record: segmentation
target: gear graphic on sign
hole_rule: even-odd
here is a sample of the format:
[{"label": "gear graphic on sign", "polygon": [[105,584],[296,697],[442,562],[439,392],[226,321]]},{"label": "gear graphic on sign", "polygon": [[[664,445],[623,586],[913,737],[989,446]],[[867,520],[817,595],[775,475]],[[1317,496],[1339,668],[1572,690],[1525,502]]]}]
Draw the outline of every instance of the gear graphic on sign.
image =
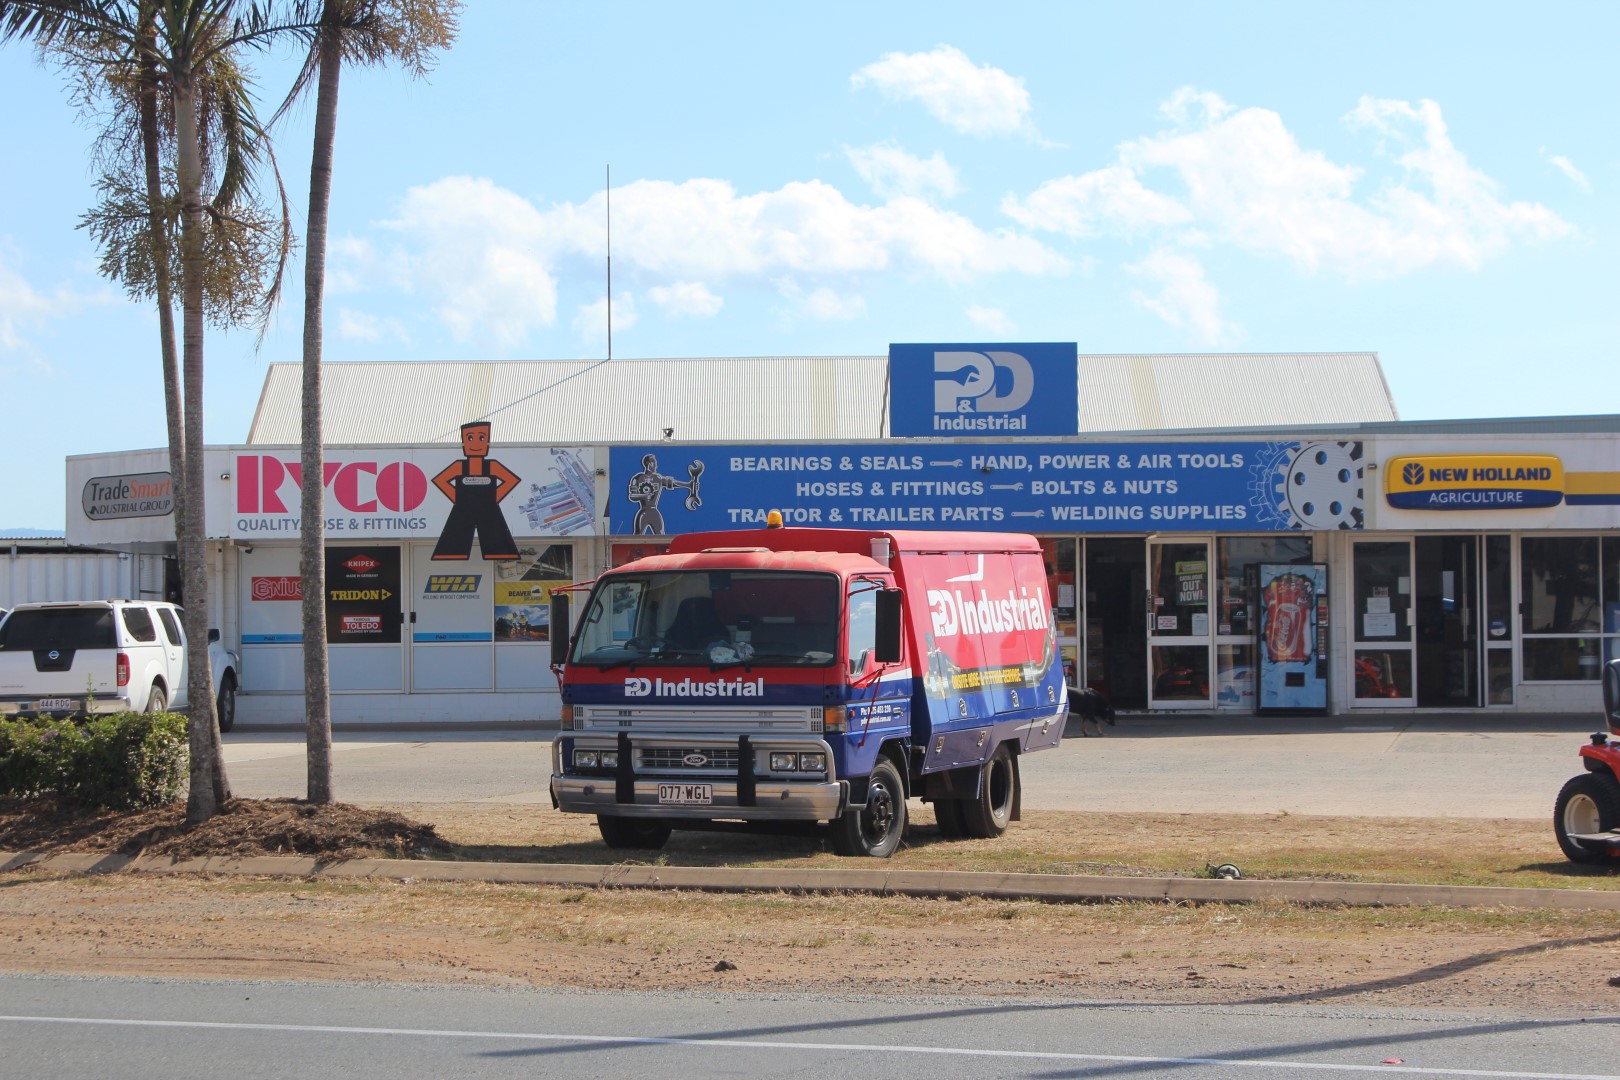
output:
[{"label": "gear graphic on sign", "polygon": [[1307,444],[1267,443],[1251,471],[1250,492],[1257,523],[1265,527],[1300,530],[1360,529],[1364,521],[1362,444],[1358,442],[1328,442]]}]

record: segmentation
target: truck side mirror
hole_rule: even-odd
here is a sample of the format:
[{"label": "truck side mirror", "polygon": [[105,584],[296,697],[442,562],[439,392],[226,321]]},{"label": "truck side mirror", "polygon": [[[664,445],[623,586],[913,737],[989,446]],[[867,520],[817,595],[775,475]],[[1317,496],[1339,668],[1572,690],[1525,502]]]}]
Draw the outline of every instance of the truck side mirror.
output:
[{"label": "truck side mirror", "polygon": [[898,663],[902,658],[901,637],[903,593],[898,589],[883,589],[876,592],[875,631],[875,658],[878,663]]},{"label": "truck side mirror", "polygon": [[207,632],[207,642],[214,643],[221,640],[221,631],[217,628],[210,628]]},{"label": "truck side mirror", "polygon": [[571,626],[569,597],[566,593],[554,592],[550,600],[549,623],[550,662],[554,666],[563,664],[566,660],[570,643],[569,634]]}]

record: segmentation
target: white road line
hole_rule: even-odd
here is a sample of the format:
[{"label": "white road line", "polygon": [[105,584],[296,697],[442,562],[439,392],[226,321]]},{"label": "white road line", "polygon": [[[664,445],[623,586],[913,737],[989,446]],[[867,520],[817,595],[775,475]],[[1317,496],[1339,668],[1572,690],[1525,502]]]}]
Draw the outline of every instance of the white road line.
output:
[{"label": "white road line", "polygon": [[593,1035],[520,1032],[384,1028],[308,1025],[8,1015],[0,1015],[0,1023],[29,1023],[291,1033],[479,1039],[641,1046],[680,1046],[811,1051],[941,1055],[946,1056],[1174,1066],[1202,1065],[1238,1068],[1258,1068],[1468,1077],[1511,1078],[1518,1080],[1620,1080],[1617,1074],[1541,1073],[1374,1064],[1345,1064],[1241,1058],[1170,1057],[920,1046],[613,1035]]}]

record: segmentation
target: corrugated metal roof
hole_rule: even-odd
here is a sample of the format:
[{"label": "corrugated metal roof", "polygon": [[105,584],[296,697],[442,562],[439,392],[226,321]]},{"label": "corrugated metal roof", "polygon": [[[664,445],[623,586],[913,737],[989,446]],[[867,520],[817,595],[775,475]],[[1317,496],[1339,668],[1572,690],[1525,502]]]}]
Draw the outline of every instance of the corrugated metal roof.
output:
[{"label": "corrugated metal roof", "polygon": [[[715,358],[590,361],[477,361],[329,363],[324,367],[324,439],[331,444],[455,442],[461,422],[492,418],[501,442],[568,443],[649,442],[670,436],[679,441],[855,441],[888,437],[888,357],[881,356]],[[1399,419],[1375,353],[1080,356],[1078,408],[1079,433],[1380,422]],[[300,440],[301,369],[298,363],[271,364],[247,443],[294,445]]]}]

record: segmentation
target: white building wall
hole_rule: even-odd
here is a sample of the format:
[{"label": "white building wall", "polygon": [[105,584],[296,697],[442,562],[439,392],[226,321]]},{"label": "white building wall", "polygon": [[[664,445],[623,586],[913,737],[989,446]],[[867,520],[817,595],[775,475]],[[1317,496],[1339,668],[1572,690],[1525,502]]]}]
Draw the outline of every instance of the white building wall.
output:
[{"label": "white building wall", "polygon": [[0,607],[10,608],[22,603],[114,599],[163,599],[163,560],[157,556],[116,553],[83,554],[17,553],[0,554]]}]

